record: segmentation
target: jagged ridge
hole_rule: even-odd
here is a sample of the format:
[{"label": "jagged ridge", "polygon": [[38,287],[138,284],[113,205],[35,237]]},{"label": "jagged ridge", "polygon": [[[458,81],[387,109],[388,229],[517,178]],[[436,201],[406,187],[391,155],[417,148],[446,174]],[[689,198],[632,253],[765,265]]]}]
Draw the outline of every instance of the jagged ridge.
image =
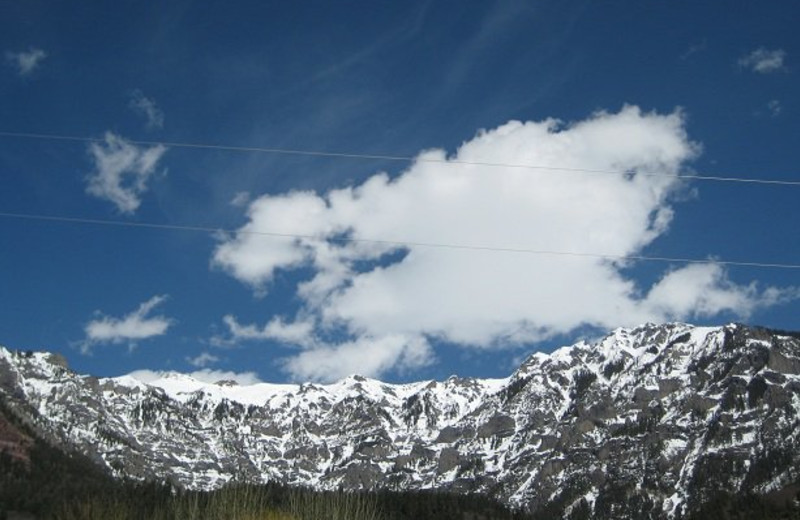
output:
[{"label": "jagged ridge", "polygon": [[209,489],[235,478],[261,482],[269,480],[327,488],[435,488],[487,492],[512,504],[539,510],[549,507],[560,514],[585,510],[597,516],[631,516],[648,510],[657,516],[681,517],[722,491],[778,494],[800,480],[800,414],[800,342],[797,335],[735,325],[711,328],[669,323],[617,330],[594,344],[583,342],[546,354],[534,354],[509,378],[497,380],[461,379],[394,385],[356,376],[331,385],[254,385],[206,384],[173,372],[147,384],[128,376],[104,379],[75,374],[49,353],[18,354],[0,348],[0,390],[16,408],[46,434],[95,457],[118,474],[139,478],[166,478],[184,487]]}]

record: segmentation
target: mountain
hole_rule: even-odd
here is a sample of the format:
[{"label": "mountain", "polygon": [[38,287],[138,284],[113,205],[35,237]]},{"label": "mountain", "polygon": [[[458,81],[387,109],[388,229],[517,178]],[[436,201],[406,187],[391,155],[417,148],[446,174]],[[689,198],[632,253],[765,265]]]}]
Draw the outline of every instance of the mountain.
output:
[{"label": "mountain", "polygon": [[[581,342],[548,354],[534,353],[509,378],[492,380],[461,378],[396,385],[356,376],[328,385],[237,385],[231,382],[205,383],[177,373],[164,373],[146,383],[132,376],[102,379],[70,372],[60,355],[0,350],[0,396],[15,416],[64,449],[84,452],[115,474],[140,479],[164,479],[185,488],[212,489],[232,480],[257,482],[276,481],[325,489],[429,489],[487,493],[512,505],[552,517],[589,518],[683,518],[709,507],[733,507],[738,497],[755,497],[777,507],[791,507],[800,497],[800,334],[736,325],[710,328],[680,324],[651,325],[617,330],[595,343]],[[20,456],[22,440],[13,449]]]}]

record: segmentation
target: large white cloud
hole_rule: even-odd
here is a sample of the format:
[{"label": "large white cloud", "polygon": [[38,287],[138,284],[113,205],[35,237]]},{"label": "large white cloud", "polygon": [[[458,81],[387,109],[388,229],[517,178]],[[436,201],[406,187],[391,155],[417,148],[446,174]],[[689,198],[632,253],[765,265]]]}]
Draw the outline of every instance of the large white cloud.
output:
[{"label": "large white cloud", "polygon": [[167,299],[167,295],[158,295],[143,303],[134,311],[120,318],[100,314],[99,317],[87,323],[84,329],[86,336],[81,348],[85,353],[89,351],[93,345],[107,343],[125,343],[132,346],[141,340],[163,335],[172,324],[173,320],[162,315],[150,316],[152,310]]},{"label": "large white cloud", "polygon": [[[262,196],[249,204],[247,224],[216,247],[214,263],[261,294],[267,291],[276,271],[312,267],[315,276],[298,284],[297,295],[304,304],[297,320],[313,323],[307,340],[291,342],[302,347],[283,367],[294,377],[327,380],[351,371],[377,375],[390,369],[424,365],[434,356],[428,340],[435,339],[487,349],[543,339],[587,325],[606,328],[639,322],[712,315],[725,311],[743,314],[776,301],[777,290],[760,293],[754,285],[739,286],[729,280],[719,265],[679,267],[666,273],[652,288],[642,287],[623,273],[624,261],[577,255],[536,254],[439,247],[403,246],[390,241],[626,256],[636,254],[667,230],[673,215],[670,198],[686,186],[676,176],[700,150],[687,136],[682,112],[656,115],[628,105],[616,113],[599,112],[583,121],[566,125],[556,120],[523,123],[514,121],[477,135],[448,158],[442,150],[426,151],[396,179],[379,173],[362,184],[325,193],[301,192]],[[243,326],[232,317],[226,318],[232,339],[266,339],[279,329],[274,326]],[[338,345],[319,341],[330,330],[345,331],[346,340]],[[570,172],[569,168],[627,172],[616,174]],[[489,166],[485,163],[545,166],[553,169]],[[296,238],[266,237],[258,232],[292,233]],[[288,326],[282,318],[272,318],[272,323]]]},{"label": "large white cloud", "polygon": [[95,142],[89,145],[89,152],[94,163],[95,170],[87,178],[87,193],[112,202],[121,213],[131,214],[135,212],[141,203],[141,196],[147,189],[147,183],[156,170],[158,162],[167,150],[164,146],[141,147],[133,144],[111,132],[107,132],[103,142]]}]

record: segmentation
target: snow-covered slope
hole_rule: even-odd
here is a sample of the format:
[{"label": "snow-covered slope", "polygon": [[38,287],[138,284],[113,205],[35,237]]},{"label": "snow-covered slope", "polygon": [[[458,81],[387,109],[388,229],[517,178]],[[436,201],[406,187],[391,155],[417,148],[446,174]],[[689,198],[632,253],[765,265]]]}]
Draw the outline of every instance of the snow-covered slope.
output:
[{"label": "snow-covered slope", "polygon": [[511,377],[499,380],[459,379],[393,385],[355,375],[332,385],[208,384],[177,373],[165,373],[146,383],[131,376],[103,379],[75,374],[48,353],[21,354],[0,349],[0,394],[50,438],[89,454],[119,474],[140,478],[165,478],[188,488],[214,488],[232,479],[259,481],[276,480],[325,488],[437,488],[488,492],[514,504],[534,508],[550,505],[563,512],[578,508],[624,517],[633,511],[653,510],[664,516],[679,516],[719,491],[769,493],[800,479],[800,339],[795,335],[735,325],[711,328],[669,323],[617,330],[595,344],[581,343],[527,359]]}]

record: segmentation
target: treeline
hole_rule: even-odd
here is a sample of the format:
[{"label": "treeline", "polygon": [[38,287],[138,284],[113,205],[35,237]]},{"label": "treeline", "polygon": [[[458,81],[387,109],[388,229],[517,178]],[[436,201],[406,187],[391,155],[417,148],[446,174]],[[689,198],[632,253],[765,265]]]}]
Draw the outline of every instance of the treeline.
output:
[{"label": "treeline", "polygon": [[[510,511],[498,502],[483,496],[459,495],[430,491],[397,492],[393,491],[370,492],[318,491],[272,483],[260,485],[232,484],[211,492],[176,490],[162,484],[121,481],[106,476],[92,466],[74,465],[75,457],[62,458],[55,450],[53,465],[41,466],[55,471],[49,473],[33,469],[41,456],[32,457],[27,477],[21,461],[4,458],[0,466],[3,481],[0,490],[0,520],[6,520],[9,511],[30,513],[41,519],[72,520],[376,520],[525,520],[527,516]],[[65,471],[65,465],[73,468]]]},{"label": "treeline", "polygon": [[796,505],[800,499],[800,483],[767,496],[762,496],[749,493],[735,494],[720,492],[700,508],[690,519],[705,520],[800,520],[800,508]]},{"label": "treeline", "polygon": [[40,439],[9,410],[5,402],[0,398],[0,422],[3,431],[21,434],[31,441],[20,451],[0,450],[0,519],[10,511],[24,511],[43,518],[52,516],[55,507],[68,501],[86,499],[92,496],[116,496],[123,493],[139,493],[130,485],[117,482],[87,457],[69,454]]}]

